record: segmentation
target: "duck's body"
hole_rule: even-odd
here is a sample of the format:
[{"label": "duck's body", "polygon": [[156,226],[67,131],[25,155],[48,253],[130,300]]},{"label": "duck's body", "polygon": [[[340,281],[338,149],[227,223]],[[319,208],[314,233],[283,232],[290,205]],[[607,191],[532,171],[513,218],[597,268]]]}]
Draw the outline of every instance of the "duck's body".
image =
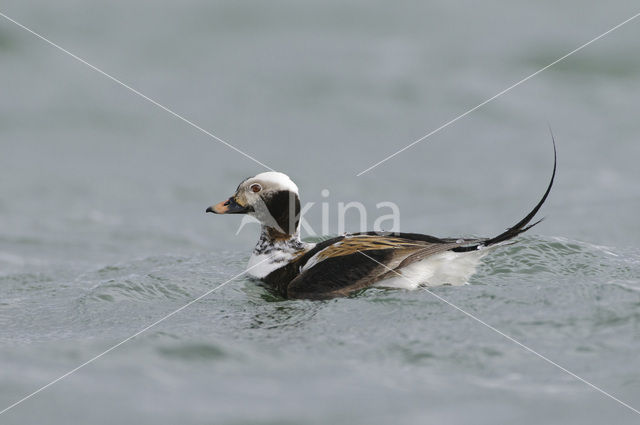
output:
[{"label": "duck's body", "polygon": [[338,236],[315,244],[302,242],[299,237],[299,221],[300,205],[297,186],[285,174],[274,172],[262,173],[239,184],[236,195],[206,210],[217,214],[244,213],[252,215],[262,223],[261,235],[249,261],[248,275],[265,282],[284,297],[320,299],[349,295],[355,291],[374,286],[402,288],[414,288],[420,285],[463,284],[473,274],[480,259],[492,248],[500,245],[532,227],[539,222],[529,224],[545,201],[552,187],[556,171],[555,148],[554,143],[554,164],[552,178],[543,197],[526,217],[503,233],[493,238],[463,239],[444,238],[412,233],[399,233],[387,234],[372,232]]},{"label": "duck's body", "polygon": [[[480,258],[486,253],[486,249],[475,249],[470,252],[456,252],[455,248],[463,248],[481,240],[455,240],[434,238],[426,235],[401,233],[390,235],[382,235],[372,232],[340,236],[313,245],[309,248],[288,254],[285,261],[278,259],[264,262],[249,272],[251,276],[263,280],[286,298],[329,298],[348,295],[358,290],[373,286],[395,288],[414,288],[419,285],[464,284],[473,272]],[[253,254],[250,266],[264,260],[264,256]]]}]

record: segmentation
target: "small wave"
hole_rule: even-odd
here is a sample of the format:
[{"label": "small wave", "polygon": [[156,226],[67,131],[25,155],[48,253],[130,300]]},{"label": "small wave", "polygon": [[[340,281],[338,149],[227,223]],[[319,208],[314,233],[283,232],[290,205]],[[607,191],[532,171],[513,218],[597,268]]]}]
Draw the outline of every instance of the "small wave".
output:
[{"label": "small wave", "polygon": [[623,249],[606,247],[557,237],[527,237],[486,257],[480,271],[469,281],[477,292],[476,297],[480,297],[482,292],[492,292],[499,298],[493,304],[485,306],[485,311],[495,311],[496,315],[514,306],[520,310],[522,317],[515,322],[524,330],[549,329],[569,337],[578,329],[582,332],[595,333],[616,331],[624,334],[640,320],[638,293],[640,289],[640,256],[637,249]]},{"label": "small wave", "polygon": [[157,298],[178,299],[188,297],[189,293],[178,285],[165,278],[156,276],[152,274],[146,275],[131,275],[122,280],[112,279],[101,283],[91,291],[90,299],[112,302],[122,299],[142,301],[149,301]]},{"label": "small wave", "polygon": [[516,243],[497,250],[484,259],[484,268],[476,275],[475,280],[482,277],[502,275],[547,275],[571,277],[579,277],[591,279],[598,278],[600,282],[604,281],[614,281],[618,279],[631,280],[640,276],[640,268],[638,262],[638,254],[634,252],[622,252],[616,249],[558,237],[526,237]]},{"label": "small wave", "polygon": [[178,345],[166,345],[157,348],[158,353],[163,356],[176,359],[192,361],[197,360],[217,360],[227,357],[227,353],[221,348],[215,345],[209,343],[195,342],[190,343],[182,343]]},{"label": "small wave", "polygon": [[313,320],[314,316],[322,309],[322,305],[316,302],[310,301],[284,301],[278,305],[269,302],[265,304],[255,304],[255,310],[250,315],[247,326],[250,329],[275,329],[298,328]]},{"label": "small wave", "polygon": [[160,299],[176,300],[192,297],[193,282],[202,280],[201,274],[203,266],[203,259],[171,256],[162,256],[160,257],[151,257],[126,263],[107,265],[95,271],[83,275],[77,279],[83,282],[89,288],[81,299],[102,302],[115,302],[124,300],[137,301],[152,301]]},{"label": "small wave", "polygon": [[0,276],[0,281],[6,288],[6,285],[15,285],[21,290],[28,290],[34,285],[36,290],[41,288],[43,283],[53,282],[55,278],[43,273],[17,273],[15,274],[9,274],[4,276]]},{"label": "small wave", "polygon": [[144,302],[188,300],[227,280],[234,274],[244,269],[246,257],[234,252],[202,254],[190,256],[180,256],[168,255],[148,257],[115,264],[107,264],[95,270],[81,275],[75,278],[75,285],[84,288],[83,294],[78,297],[77,301],[82,304],[89,302],[107,303],[123,301]]}]

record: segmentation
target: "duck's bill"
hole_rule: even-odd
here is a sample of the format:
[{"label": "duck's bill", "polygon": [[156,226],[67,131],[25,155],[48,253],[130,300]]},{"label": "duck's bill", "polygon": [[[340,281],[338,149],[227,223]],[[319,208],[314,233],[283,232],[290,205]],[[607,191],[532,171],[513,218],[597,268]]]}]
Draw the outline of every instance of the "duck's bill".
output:
[{"label": "duck's bill", "polygon": [[227,200],[219,203],[213,206],[208,207],[206,210],[207,213],[211,212],[218,214],[241,214],[246,213],[252,211],[251,207],[241,205],[236,201],[235,197],[231,197]]}]

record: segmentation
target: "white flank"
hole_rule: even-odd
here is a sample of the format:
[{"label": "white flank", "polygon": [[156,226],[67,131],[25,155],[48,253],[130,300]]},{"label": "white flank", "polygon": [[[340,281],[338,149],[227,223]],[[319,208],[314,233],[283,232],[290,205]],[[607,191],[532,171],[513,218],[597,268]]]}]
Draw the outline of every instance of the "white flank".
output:
[{"label": "white flank", "polygon": [[423,260],[412,264],[399,270],[403,277],[397,276],[375,283],[377,287],[409,289],[411,290],[416,289],[420,286],[437,286],[447,284],[456,286],[466,284],[471,276],[475,273],[482,257],[490,250],[484,249],[482,250],[460,253],[449,251],[434,255]]}]

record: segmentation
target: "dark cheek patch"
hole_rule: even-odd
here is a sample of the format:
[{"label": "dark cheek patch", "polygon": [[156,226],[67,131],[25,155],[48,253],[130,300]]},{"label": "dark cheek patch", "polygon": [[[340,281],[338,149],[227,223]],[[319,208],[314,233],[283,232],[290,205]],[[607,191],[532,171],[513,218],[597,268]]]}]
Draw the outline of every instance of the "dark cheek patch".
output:
[{"label": "dark cheek patch", "polygon": [[300,202],[298,197],[295,193],[288,191],[279,191],[270,195],[270,196],[265,202],[270,213],[282,231],[291,234],[295,233],[299,222],[300,206]]}]

